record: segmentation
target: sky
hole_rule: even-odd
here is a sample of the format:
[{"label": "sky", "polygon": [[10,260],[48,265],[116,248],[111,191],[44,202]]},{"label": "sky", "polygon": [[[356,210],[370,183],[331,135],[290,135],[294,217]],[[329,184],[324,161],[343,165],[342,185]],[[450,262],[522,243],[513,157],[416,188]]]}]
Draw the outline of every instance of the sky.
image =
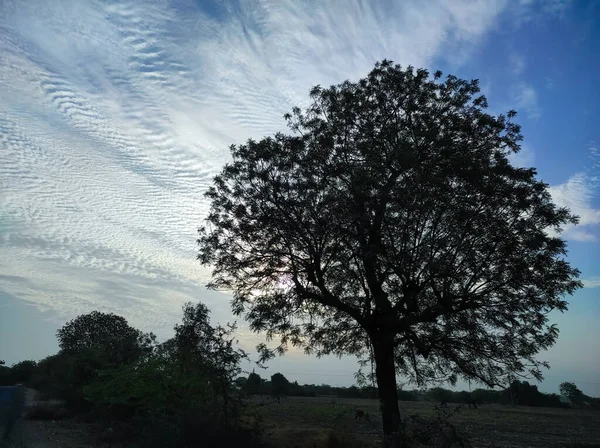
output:
[{"label": "sky", "polygon": [[[196,232],[209,207],[202,194],[229,158],[229,145],[286,130],[283,114],[295,106],[306,106],[310,87],[363,78],[382,59],[479,80],[494,114],[516,109],[524,135],[523,150],[511,159],[519,166],[536,166],[539,178],[549,184],[554,201],[581,216],[579,226],[565,228],[570,262],[580,270],[585,287],[569,297],[570,311],[549,315],[561,330],[557,345],[538,356],[552,364],[539,390],[557,393],[560,381],[573,381],[587,394],[600,396],[600,301],[600,88],[600,1],[577,0],[329,1],[274,0],[270,1],[87,1],[1,0],[0,5],[0,357],[9,364],[25,359],[39,359],[57,351],[55,331],[70,319],[93,310],[118,313],[141,330],[153,331],[163,340],[169,337],[186,301],[204,301],[211,309],[213,322],[231,322],[230,294],[205,290],[211,271],[197,262]],[[293,350],[259,373],[265,378],[278,371],[301,383],[352,384],[357,365],[353,358],[312,358]],[[264,336],[250,333],[240,320],[240,345],[250,351]]]}]

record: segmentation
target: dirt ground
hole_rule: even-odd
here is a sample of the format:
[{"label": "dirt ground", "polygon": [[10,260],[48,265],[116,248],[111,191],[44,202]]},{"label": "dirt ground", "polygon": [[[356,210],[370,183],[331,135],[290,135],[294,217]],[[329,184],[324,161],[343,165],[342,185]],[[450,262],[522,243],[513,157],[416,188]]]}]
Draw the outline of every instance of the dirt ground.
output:
[{"label": "dirt ground", "polygon": [[[462,409],[450,419],[452,423],[469,435],[474,447],[520,448],[529,447],[557,448],[561,447],[600,448],[600,411],[588,410],[521,407],[512,408],[496,405],[485,405],[477,409]],[[278,447],[300,448],[326,446],[325,439],[332,432],[349,444],[352,439],[360,442],[355,446],[375,446],[380,436],[381,421],[376,400],[288,397],[277,403],[266,398],[256,400],[254,409],[265,426],[267,438]],[[424,417],[435,415],[434,403],[420,402],[400,402],[401,413],[404,417],[414,414]],[[355,420],[356,409],[368,411],[370,421]]]},{"label": "dirt ground", "polygon": [[[22,418],[16,424],[6,448],[87,448],[97,446],[90,434],[91,433],[89,425],[72,419],[64,420],[30,420]],[[36,391],[32,389],[25,389],[25,413],[30,408],[44,402],[39,399]]]},{"label": "dirt ground", "polygon": [[[381,437],[381,423],[377,400],[326,398],[306,398],[294,397],[282,398],[279,404],[269,397],[255,397],[252,402],[250,415],[259,421],[264,429],[265,439],[276,448],[322,448],[334,446],[353,447],[375,447]],[[496,405],[485,405],[477,409],[463,409],[451,418],[451,422],[468,434],[474,447],[520,448],[530,447],[559,448],[600,448],[600,411],[588,410],[521,407],[513,408]],[[22,419],[8,448],[69,448],[102,447],[91,435],[91,425],[72,419],[55,421],[49,420],[28,420]],[[423,417],[435,415],[434,404],[423,402],[399,402],[403,418],[415,414]],[[368,420],[355,420],[356,409],[364,410],[370,415]],[[27,403],[30,407],[37,402],[34,390],[27,394]]]}]

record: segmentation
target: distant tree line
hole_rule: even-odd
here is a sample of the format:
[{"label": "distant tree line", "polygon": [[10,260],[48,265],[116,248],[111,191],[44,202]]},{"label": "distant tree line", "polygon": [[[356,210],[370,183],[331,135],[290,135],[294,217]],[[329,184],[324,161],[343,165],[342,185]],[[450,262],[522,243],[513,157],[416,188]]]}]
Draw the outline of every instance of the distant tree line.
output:
[{"label": "distant tree line", "polygon": [[[399,401],[421,401],[455,403],[465,403],[471,401],[481,404],[519,405],[524,406],[565,408],[572,407],[589,407],[600,409],[600,399],[587,396],[572,383],[561,383],[560,393],[569,401],[561,400],[560,394],[540,392],[536,386],[524,381],[514,380],[510,386],[503,390],[483,389],[479,388],[472,391],[454,391],[440,387],[436,387],[425,390],[398,390]],[[378,398],[377,389],[370,386],[363,387],[353,386],[347,387],[333,386],[326,384],[308,384],[300,385],[297,381],[291,382],[281,373],[276,373],[268,379],[263,378],[257,373],[253,372],[247,377],[238,377],[235,381],[236,385],[244,392],[251,395],[293,396],[306,397],[330,396],[344,398]]]},{"label": "distant tree line", "polygon": [[[128,390],[118,391],[119,381],[123,381],[131,376],[127,362],[145,357],[143,364],[136,364],[134,377],[141,375],[140,367],[165,368],[156,364],[159,359],[165,360],[172,356],[177,344],[184,344],[180,339],[193,337],[189,330],[195,326],[188,322],[187,326],[179,326],[179,343],[175,338],[162,344],[156,344],[153,334],[131,333],[129,337],[138,341],[136,350],[126,346],[120,346],[119,352],[112,353],[113,361],[107,352],[102,355],[96,342],[90,341],[84,351],[73,350],[70,344],[63,344],[62,352],[39,361],[25,360],[8,367],[0,361],[0,385],[26,384],[65,400],[73,408],[88,408],[101,401],[111,400],[111,394],[123,394],[123,400],[127,401]],[[563,382],[560,386],[560,394],[540,392],[537,386],[524,381],[515,380],[504,390],[485,389],[479,388],[472,391],[454,391],[440,387],[423,390],[416,389],[410,390],[398,389],[399,401],[421,401],[455,403],[464,403],[473,400],[480,404],[492,404],[563,408],[574,407],[585,407],[600,409],[600,399],[585,395],[573,382]],[[348,387],[334,386],[326,384],[300,384],[296,381],[290,381],[281,373],[272,374],[269,379],[263,378],[255,371],[246,376],[239,376],[233,380],[234,389],[246,395],[317,397],[327,396],[359,399],[378,398],[377,388],[370,386],[360,387],[355,385]],[[85,320],[110,320],[115,318],[92,313],[74,320],[75,324],[80,324]],[[148,389],[142,380],[139,393],[151,394],[158,392]],[[116,370],[119,360],[126,360],[125,366]],[[59,330],[59,334],[69,334],[65,328],[73,329],[67,325],[63,330]],[[124,403],[120,412],[131,409]],[[193,307],[187,310],[188,315],[193,314]],[[106,332],[113,337],[115,333]],[[127,356],[122,350],[128,351]]]}]

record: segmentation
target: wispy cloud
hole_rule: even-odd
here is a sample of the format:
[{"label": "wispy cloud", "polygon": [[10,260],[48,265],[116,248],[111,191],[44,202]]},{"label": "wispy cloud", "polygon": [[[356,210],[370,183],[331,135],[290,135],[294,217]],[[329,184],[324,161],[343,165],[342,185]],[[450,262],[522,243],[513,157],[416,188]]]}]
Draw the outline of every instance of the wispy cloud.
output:
[{"label": "wispy cloud", "polygon": [[533,119],[539,119],[542,114],[542,110],[539,104],[536,90],[530,85],[525,82],[518,82],[513,88],[512,94],[514,103],[517,110],[524,110],[528,118]]},{"label": "wispy cloud", "polygon": [[578,173],[569,178],[567,182],[557,185],[551,186],[550,191],[553,201],[559,206],[568,208],[575,214],[579,216],[580,220],[577,226],[566,226],[564,232],[564,236],[569,239],[579,241],[598,241],[600,238],[600,210],[593,205],[593,201],[597,197],[600,178],[599,177],[600,168],[598,165],[599,156],[596,146],[592,145],[590,148],[591,163],[590,168],[583,172]]},{"label": "wispy cloud", "polygon": [[510,12],[517,18],[517,23],[520,25],[538,19],[545,17],[543,16],[554,18],[562,18],[570,8],[573,2],[572,0],[520,0],[511,4]]},{"label": "wispy cloud", "polygon": [[570,7],[574,0],[544,0],[542,4],[543,11],[557,16],[562,17]]},{"label": "wispy cloud", "polygon": [[524,70],[526,65],[525,58],[521,55],[517,53],[511,53],[509,57],[509,68],[512,74],[517,75],[521,74]]},{"label": "wispy cloud", "polygon": [[600,286],[600,277],[590,277],[592,278],[582,279],[582,280],[584,287],[589,288],[599,288]]},{"label": "wispy cloud", "polygon": [[519,167],[525,168],[529,168],[534,166],[535,158],[535,153],[531,147],[527,144],[523,144],[520,151],[517,153],[509,153],[509,159],[512,164]]},{"label": "wispy cloud", "polygon": [[494,23],[507,2],[463,1],[399,2],[395,3],[270,1],[252,2],[73,2],[13,0],[0,3],[0,251],[0,271],[10,278],[2,283],[2,289],[17,298],[55,312],[63,319],[95,308],[117,310],[144,328],[169,323],[182,301],[197,298],[209,299],[218,320],[229,316],[227,300],[208,295],[201,287],[210,273],[196,263],[195,230],[207,210],[202,196],[213,176],[228,159],[228,145],[283,129],[282,115],[295,105],[303,105],[311,85],[335,83],[364,75],[377,59],[390,58],[405,65],[428,66],[435,60],[468,55]]}]

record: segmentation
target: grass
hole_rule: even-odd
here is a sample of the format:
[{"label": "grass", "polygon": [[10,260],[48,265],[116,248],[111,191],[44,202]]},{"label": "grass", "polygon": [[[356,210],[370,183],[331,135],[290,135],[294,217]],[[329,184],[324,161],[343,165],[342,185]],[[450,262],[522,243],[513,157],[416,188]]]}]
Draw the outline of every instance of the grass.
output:
[{"label": "grass", "polygon": [[[377,400],[336,399],[334,404],[331,398],[312,398],[290,397],[281,400],[281,404],[257,397],[253,399],[252,411],[262,422],[267,438],[275,447],[308,448],[343,446],[377,446],[381,435],[381,422]],[[449,420],[469,436],[474,447],[501,447],[600,448],[600,412],[591,410],[521,407],[513,408],[496,405],[485,405],[478,409],[463,409]],[[420,402],[399,402],[403,418],[413,414],[422,417],[435,417],[434,403]],[[371,421],[354,420],[356,408],[367,411]]]}]

